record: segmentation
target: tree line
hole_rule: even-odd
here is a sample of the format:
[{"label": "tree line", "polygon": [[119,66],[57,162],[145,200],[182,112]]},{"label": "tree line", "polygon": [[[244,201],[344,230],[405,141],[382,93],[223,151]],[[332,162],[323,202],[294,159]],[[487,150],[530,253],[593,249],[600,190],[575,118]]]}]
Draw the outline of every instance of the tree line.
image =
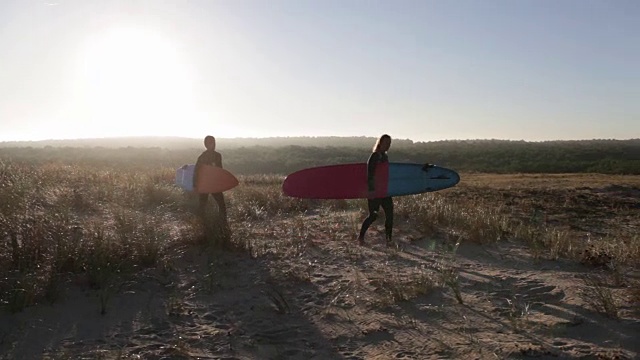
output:
[{"label": "tree line", "polygon": [[[430,142],[414,142],[410,140],[394,141],[389,156],[390,161],[400,162],[430,163],[451,168],[461,172],[518,173],[577,173],[640,174],[640,139],[625,140],[597,140],[533,142],[497,140],[453,140]],[[223,155],[224,167],[237,174],[287,174],[307,167],[354,162],[366,162],[375,138],[358,137],[354,138],[283,138],[267,140],[261,143],[260,139],[246,140],[246,146],[232,145],[222,139],[218,142],[218,149]],[[193,163],[202,150],[201,140],[191,139],[180,146],[93,146],[89,143],[77,144],[66,140],[63,146],[32,144],[36,146],[21,146],[5,143],[0,146],[0,160],[33,163],[55,162],[60,163],[96,166],[108,165],[146,168],[151,167],[178,167],[184,164]]]}]

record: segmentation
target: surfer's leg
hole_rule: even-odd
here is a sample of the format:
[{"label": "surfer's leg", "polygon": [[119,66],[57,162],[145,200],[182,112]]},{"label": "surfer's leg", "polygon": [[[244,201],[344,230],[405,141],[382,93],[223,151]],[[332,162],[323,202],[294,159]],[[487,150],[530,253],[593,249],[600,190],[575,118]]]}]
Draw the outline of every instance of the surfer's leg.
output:
[{"label": "surfer's leg", "polygon": [[368,206],[369,214],[367,218],[363,221],[358,239],[358,240],[362,245],[364,242],[364,237],[366,232],[370,226],[377,218],[377,213],[380,206],[380,202],[379,199],[368,199]]},{"label": "surfer's leg", "polygon": [[199,206],[198,211],[199,209],[199,215],[203,217],[205,216],[207,202],[208,200],[209,194],[199,194]]},{"label": "surfer's leg", "polygon": [[385,214],[385,230],[386,240],[389,244],[392,240],[393,218],[393,214],[394,206],[393,201],[391,197],[382,198],[381,205]]},{"label": "surfer's leg", "polygon": [[227,215],[226,206],[224,198],[223,193],[219,192],[221,193],[216,193],[212,194],[214,199],[216,202],[218,206],[219,211],[224,221],[227,221]]}]

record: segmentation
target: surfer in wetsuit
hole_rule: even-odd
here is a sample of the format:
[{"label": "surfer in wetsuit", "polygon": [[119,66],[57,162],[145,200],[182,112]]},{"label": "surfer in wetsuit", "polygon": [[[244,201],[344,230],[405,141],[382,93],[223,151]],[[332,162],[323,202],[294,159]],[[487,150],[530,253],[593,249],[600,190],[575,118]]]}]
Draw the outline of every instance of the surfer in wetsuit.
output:
[{"label": "surfer in wetsuit", "polygon": [[391,144],[391,137],[385,133],[378,140],[375,145],[367,163],[367,180],[369,195],[367,201],[369,214],[362,224],[360,233],[357,239],[360,245],[364,245],[364,240],[365,234],[371,224],[377,219],[379,209],[381,206],[385,214],[385,233],[387,246],[392,245],[393,210],[393,201],[391,197],[373,198],[373,194],[375,191],[375,175],[376,165],[380,163],[388,162],[387,152]]},{"label": "surfer in wetsuit", "polygon": [[[222,163],[222,156],[219,152],[215,151],[216,144],[215,137],[209,135],[204,138],[204,144],[206,149],[198,158],[195,165],[193,180],[193,187],[196,188],[196,181],[201,165],[209,165],[223,168]],[[227,221],[226,206],[223,193],[211,193],[199,194],[199,209],[200,213],[204,218],[205,211],[209,196],[211,194],[217,204],[220,213],[225,222]]]}]

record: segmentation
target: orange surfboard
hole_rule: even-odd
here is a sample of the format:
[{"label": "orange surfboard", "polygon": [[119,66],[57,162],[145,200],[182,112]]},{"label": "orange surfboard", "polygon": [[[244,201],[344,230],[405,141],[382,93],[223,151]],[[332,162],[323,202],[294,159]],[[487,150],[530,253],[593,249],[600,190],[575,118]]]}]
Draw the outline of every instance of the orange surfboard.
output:
[{"label": "orange surfboard", "polygon": [[[227,191],[237,186],[239,182],[237,178],[227,170],[221,168],[208,165],[203,165],[200,169],[196,183],[196,187],[195,191],[198,193],[215,193]],[[193,186],[193,177],[195,165],[191,164],[192,165],[186,165],[176,170],[176,184],[185,190],[190,191],[194,191]]]}]

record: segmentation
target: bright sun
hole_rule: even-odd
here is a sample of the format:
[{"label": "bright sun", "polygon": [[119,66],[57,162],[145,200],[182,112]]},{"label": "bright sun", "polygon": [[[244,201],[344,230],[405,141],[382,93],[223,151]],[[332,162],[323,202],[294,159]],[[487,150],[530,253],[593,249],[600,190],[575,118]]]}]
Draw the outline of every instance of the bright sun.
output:
[{"label": "bright sun", "polygon": [[181,58],[180,53],[174,44],[160,34],[148,29],[133,27],[122,27],[112,29],[94,38],[86,48],[83,59],[83,77],[82,96],[85,115],[92,120],[93,128],[86,131],[98,136],[174,135],[181,135],[179,124],[188,119],[197,122],[197,114],[193,92],[193,80],[189,65]]}]

